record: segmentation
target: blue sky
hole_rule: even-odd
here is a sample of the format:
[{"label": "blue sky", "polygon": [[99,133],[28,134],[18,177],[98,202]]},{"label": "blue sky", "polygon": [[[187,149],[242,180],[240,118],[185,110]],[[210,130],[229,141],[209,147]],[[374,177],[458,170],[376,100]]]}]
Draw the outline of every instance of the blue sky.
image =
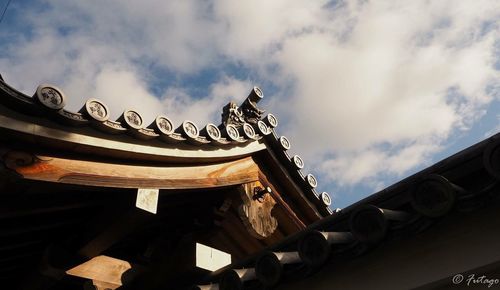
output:
[{"label": "blue sky", "polygon": [[[264,89],[263,107],[279,117],[278,133],[289,137],[292,143],[292,154],[300,154],[306,161],[306,173],[311,172],[319,179],[318,191],[328,191],[334,198],[333,207],[344,207],[487,137],[500,131],[500,2],[495,0],[461,1],[356,1],[258,0],[245,2],[224,0],[202,1],[95,1],[21,1],[13,0],[0,27],[0,72],[8,83],[28,94],[32,94],[39,83],[46,82],[59,85],[69,97],[68,109],[78,110],[87,98],[96,97],[108,104],[115,118],[126,108],[136,108],[149,122],[158,114],[167,114],[178,124],[188,118],[202,126],[208,122],[219,122],[221,107],[231,100],[241,102],[255,84]],[[5,5],[8,0],[0,0],[0,5]]]}]

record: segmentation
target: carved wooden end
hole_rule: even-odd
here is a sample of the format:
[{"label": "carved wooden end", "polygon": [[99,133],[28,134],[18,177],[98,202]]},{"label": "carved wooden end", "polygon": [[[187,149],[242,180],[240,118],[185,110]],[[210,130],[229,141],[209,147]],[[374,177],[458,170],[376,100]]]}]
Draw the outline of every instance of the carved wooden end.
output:
[{"label": "carved wooden end", "polygon": [[93,288],[99,290],[116,289],[122,286],[123,274],[133,267],[129,262],[102,255],[92,258],[92,259],[69,270],[65,272],[70,275],[92,280],[92,285],[87,283],[86,287],[91,289]]},{"label": "carved wooden end", "polygon": [[270,192],[271,189],[262,185],[259,181],[243,184],[240,188],[240,196],[243,202],[238,211],[241,219],[251,235],[259,239],[263,239],[268,237],[274,233],[278,225],[277,219],[271,214],[273,208],[276,203]]}]

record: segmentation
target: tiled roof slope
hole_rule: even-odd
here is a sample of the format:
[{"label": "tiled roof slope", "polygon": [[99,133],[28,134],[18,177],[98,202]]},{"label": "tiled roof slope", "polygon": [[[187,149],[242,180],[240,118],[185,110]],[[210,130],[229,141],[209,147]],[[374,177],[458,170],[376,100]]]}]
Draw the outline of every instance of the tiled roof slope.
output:
[{"label": "tiled roof slope", "polygon": [[498,203],[500,198],[500,133],[495,135],[401,181],[311,225],[305,230],[288,238],[241,263],[230,265],[209,275],[204,281],[200,281],[193,289],[211,290],[268,289],[277,286],[284,276],[295,279],[308,275],[320,269],[331,259],[338,255],[354,258],[376,248],[375,246],[390,240],[396,241],[403,236],[412,236],[426,230],[451,213],[475,211],[493,203]]},{"label": "tiled roof slope", "polygon": [[[71,127],[79,127],[88,126],[94,129],[111,135],[126,134],[140,140],[147,140],[158,139],[168,144],[188,143],[192,145],[232,146],[255,141],[272,132],[271,128],[277,127],[277,119],[271,113],[261,120],[257,120],[253,123],[242,122],[241,127],[233,123],[222,124],[218,126],[212,123],[208,124],[201,130],[193,121],[186,120],[176,127],[168,117],[160,115],[149,125],[144,124],[143,117],[134,109],[125,110],[117,120],[110,120],[110,109],[101,101],[93,98],[86,101],[79,112],[74,112],[64,109],[67,99],[62,90],[53,85],[43,84],[38,87],[33,97],[27,96],[11,87],[4,82],[0,80],[0,88],[2,95],[0,102],[14,110],[34,116],[43,117]],[[249,97],[250,98],[259,93],[262,99],[262,93],[259,88],[254,87]]]}]

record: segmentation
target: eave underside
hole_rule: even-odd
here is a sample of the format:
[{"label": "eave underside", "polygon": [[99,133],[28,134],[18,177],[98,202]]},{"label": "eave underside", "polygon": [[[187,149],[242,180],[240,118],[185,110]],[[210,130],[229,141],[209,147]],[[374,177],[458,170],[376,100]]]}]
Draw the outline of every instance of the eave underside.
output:
[{"label": "eave underside", "polygon": [[114,188],[74,185],[33,180],[18,179],[14,177],[1,188],[0,203],[0,281],[13,289],[82,289],[82,280],[64,275],[66,270],[101,254],[120,259],[142,267],[156,276],[160,264],[163,272],[161,283],[176,283],[177,275],[189,273],[196,275],[191,258],[186,256],[192,254],[184,247],[194,242],[200,242],[231,254],[234,261],[238,261],[267,247],[302,229],[290,219],[286,210],[279,206],[272,213],[279,221],[278,227],[272,235],[264,239],[257,239],[248,232],[239,215],[238,192],[235,185],[217,188],[161,190],[156,216],[135,207],[136,190],[128,188]]},{"label": "eave underside", "polygon": [[110,136],[88,128],[68,128],[40,118],[26,116],[0,106],[0,129],[2,133],[0,138],[7,142],[11,141],[13,136],[17,136],[20,140],[58,150],[69,150],[79,153],[130,159],[150,161],[165,161],[183,163],[216,162],[214,161],[236,159],[267,148],[262,142],[256,141],[236,146],[227,146],[223,148],[206,146],[201,147],[194,145],[185,144],[169,145],[155,140],[145,141],[135,140],[125,135]]}]

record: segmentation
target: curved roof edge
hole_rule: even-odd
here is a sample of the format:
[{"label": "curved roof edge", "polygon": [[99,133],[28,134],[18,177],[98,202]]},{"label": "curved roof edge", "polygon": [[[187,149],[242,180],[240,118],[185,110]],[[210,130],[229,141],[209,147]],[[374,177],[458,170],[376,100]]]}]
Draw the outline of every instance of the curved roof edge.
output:
[{"label": "curved roof edge", "polygon": [[[78,112],[74,112],[64,109],[67,99],[63,91],[54,85],[44,84],[39,85],[32,98],[7,85],[4,81],[0,79],[0,103],[14,111],[38,118],[52,121],[56,124],[65,126],[65,130],[73,131],[77,128],[88,128],[92,131],[101,132],[100,138],[116,139],[116,135],[128,135],[134,139],[143,141],[158,140],[162,142],[164,147],[178,148],[182,143],[200,147],[196,149],[231,148],[260,140],[262,136],[270,133],[269,125],[261,120],[262,110],[259,110],[251,99],[257,90],[262,95],[261,90],[255,87],[250,94],[244,104],[253,104],[253,108],[247,105],[247,111],[228,109],[227,115],[223,115],[223,121],[218,127],[211,122],[201,129],[192,121],[186,120],[176,127],[170,119],[163,115],[157,116],[151,124],[146,125],[142,116],[136,111],[132,109],[125,110],[117,120],[110,120],[110,110],[102,101],[95,99],[88,99]],[[270,116],[270,120],[275,120],[274,116]],[[237,108],[233,103],[229,103]]]},{"label": "curved roof edge", "polygon": [[0,109],[0,130],[20,135],[20,137],[31,142],[81,153],[89,153],[113,157],[152,161],[164,161],[184,163],[195,162],[214,162],[222,160],[230,160],[251,155],[260,151],[267,150],[275,155],[278,161],[290,175],[308,200],[314,204],[323,215],[332,214],[330,207],[331,201],[330,196],[325,192],[318,194],[315,189],[318,183],[313,174],[303,174],[302,170],[304,162],[298,155],[291,157],[287,152],[292,143],[285,137],[276,135],[275,129],[278,125],[278,119],[272,114],[264,115],[265,111],[258,108],[257,104],[263,97],[263,91],[255,86],[248,96],[239,107],[232,101],[222,108],[221,122],[218,126],[211,122],[201,129],[192,121],[186,120],[176,128],[168,117],[160,115],[149,125],[145,125],[142,116],[133,109],[125,110],[117,120],[109,120],[109,108],[101,101],[94,99],[87,100],[78,113],[64,109],[67,99],[63,91],[56,86],[47,84],[39,85],[34,95],[30,97],[9,86],[4,80],[0,78]]}]

